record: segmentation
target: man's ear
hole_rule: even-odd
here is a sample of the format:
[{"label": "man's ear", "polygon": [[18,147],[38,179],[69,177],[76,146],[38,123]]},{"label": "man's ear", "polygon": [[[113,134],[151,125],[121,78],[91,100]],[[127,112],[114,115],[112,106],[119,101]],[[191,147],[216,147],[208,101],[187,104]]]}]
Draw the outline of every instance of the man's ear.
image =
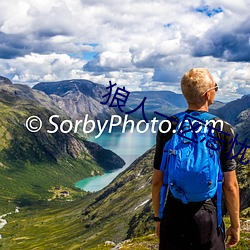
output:
[{"label": "man's ear", "polygon": [[205,93],[204,96],[207,101],[210,97],[210,94],[209,91]]}]

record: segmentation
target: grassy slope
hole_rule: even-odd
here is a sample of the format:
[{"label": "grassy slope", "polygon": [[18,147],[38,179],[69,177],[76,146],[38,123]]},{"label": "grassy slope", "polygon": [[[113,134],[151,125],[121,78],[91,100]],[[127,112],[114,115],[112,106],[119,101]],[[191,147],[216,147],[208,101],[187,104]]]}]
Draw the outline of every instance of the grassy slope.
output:
[{"label": "grassy slope", "polygon": [[[86,237],[86,232],[84,226],[81,222],[81,218],[80,214],[82,206],[87,203],[83,200],[77,200],[73,202],[54,202],[49,204],[45,204],[35,207],[22,209],[20,213],[7,216],[8,223],[0,232],[4,238],[0,242],[0,248],[7,250],[15,249],[16,250],[36,250],[48,249],[55,250],[64,250],[83,249],[100,250],[111,249],[111,246],[105,246],[104,242],[107,240],[103,238],[99,243],[93,243],[93,247],[85,245]],[[128,249],[139,250],[158,249],[158,241],[155,235],[153,235],[151,230],[151,235],[133,238],[128,241],[122,242],[120,250],[126,250]],[[249,239],[250,235],[250,231],[241,231],[241,241],[235,250],[246,250],[250,245]],[[225,217],[226,224],[229,225],[229,219]],[[101,232],[96,231],[96,235]]]},{"label": "grassy slope", "polygon": [[[65,145],[65,137],[56,134],[50,135],[46,134],[45,129],[35,135],[30,132],[24,127],[25,121],[30,115],[39,115],[42,120],[46,121],[53,109],[38,106],[35,101],[29,100],[22,98],[12,100],[7,93],[1,93],[0,100],[0,179],[1,186],[0,187],[1,192],[0,201],[0,215],[14,209],[15,206],[21,203],[32,204],[41,199],[49,198],[51,195],[48,191],[52,186],[61,185],[74,188],[74,183],[79,180],[90,176],[92,169],[101,172],[103,170],[88,154],[88,152],[82,152],[81,157],[73,158],[67,153],[59,155],[56,160],[48,151],[53,152],[59,149],[53,146],[57,144]],[[58,113],[58,110],[53,111]]]},{"label": "grassy slope", "polygon": [[55,201],[45,204],[25,208],[21,208],[20,213],[7,216],[6,218],[8,223],[1,231],[3,239],[0,242],[0,246],[4,249],[28,250],[31,249],[79,249],[83,242],[83,226],[81,223],[81,209],[83,204],[83,200],[72,202]]},{"label": "grassy slope", "polygon": [[[128,222],[132,219],[135,214],[140,214],[144,206],[142,206],[135,210],[137,206],[150,197],[150,172],[143,173],[139,174],[148,163],[149,158],[152,159],[152,151],[149,156],[141,158],[137,162],[137,168],[135,172],[132,168],[125,174],[120,176],[107,188],[100,192],[87,195],[81,199],[78,198],[72,202],[53,201],[39,206],[35,205],[31,207],[21,208],[21,213],[11,215],[7,217],[8,223],[0,232],[3,236],[2,245],[5,249],[88,249],[92,246],[95,246],[106,240],[113,240],[117,243],[126,238],[129,227]],[[101,194],[108,191],[112,192],[110,196],[106,197]],[[138,189],[138,183],[141,187],[146,184],[145,188]],[[150,220],[151,227],[153,230],[153,225]],[[131,199],[127,199],[130,194]],[[134,175],[130,174],[134,171]]]},{"label": "grassy slope", "polygon": [[[120,243],[120,245],[119,249],[122,250],[158,250],[158,246],[159,242],[155,234],[149,234],[147,235],[130,239]],[[238,250],[246,250],[250,248],[250,243],[249,239],[250,235],[250,232],[243,231],[242,233],[241,231],[241,240],[237,246],[231,249]],[[95,247],[90,249],[91,250],[110,250],[113,248],[104,244],[106,243],[104,242]],[[229,225],[229,218],[227,217],[224,219],[227,226]]]},{"label": "grassy slope", "polygon": [[[152,210],[151,201],[135,210],[142,202],[150,198],[151,166],[153,152],[152,150],[136,161],[125,173],[119,175],[108,187],[99,192],[91,194],[87,194],[82,198],[78,198],[72,202],[67,202],[62,200],[31,207],[23,208],[19,214],[11,215],[7,217],[8,223],[0,232],[3,236],[1,242],[4,249],[59,249],[63,250],[74,249],[90,249],[94,250],[101,249],[112,249],[103,245],[106,240],[114,241],[117,244],[127,238],[133,238],[133,240],[124,244],[121,249],[134,249],[138,250],[149,249],[157,249],[157,239],[153,236],[142,236],[148,233],[152,233],[154,225],[151,219]],[[237,249],[248,249],[250,235],[249,230],[241,232],[241,241]],[[228,225],[230,219],[226,218],[226,224]],[[242,173],[239,178],[243,178]]]}]

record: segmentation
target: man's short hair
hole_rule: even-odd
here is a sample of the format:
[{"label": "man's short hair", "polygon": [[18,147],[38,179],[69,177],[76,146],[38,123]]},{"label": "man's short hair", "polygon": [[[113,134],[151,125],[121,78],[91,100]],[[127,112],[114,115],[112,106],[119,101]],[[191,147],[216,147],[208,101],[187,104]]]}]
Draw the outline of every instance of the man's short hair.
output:
[{"label": "man's short hair", "polygon": [[188,103],[193,104],[200,103],[202,95],[210,88],[212,87],[213,81],[212,77],[208,70],[205,68],[193,68],[184,74],[181,81],[181,88],[184,96]]}]

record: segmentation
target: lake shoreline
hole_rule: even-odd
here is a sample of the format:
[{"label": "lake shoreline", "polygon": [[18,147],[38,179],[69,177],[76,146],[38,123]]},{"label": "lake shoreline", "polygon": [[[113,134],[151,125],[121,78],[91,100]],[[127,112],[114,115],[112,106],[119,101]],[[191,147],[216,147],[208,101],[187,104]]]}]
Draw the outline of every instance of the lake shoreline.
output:
[{"label": "lake shoreline", "polygon": [[107,186],[116,176],[127,169],[131,164],[135,160],[143,154],[155,144],[155,139],[156,135],[150,131],[143,134],[136,132],[132,133],[128,132],[126,133],[114,132],[111,134],[107,133],[100,138],[96,139],[93,137],[89,138],[89,140],[98,144],[105,148],[110,150],[114,152],[118,155],[125,161],[125,165],[121,168],[118,169],[111,172],[106,172],[102,175],[99,175],[86,178],[75,183],[76,187],[89,192],[95,192],[100,190]]}]

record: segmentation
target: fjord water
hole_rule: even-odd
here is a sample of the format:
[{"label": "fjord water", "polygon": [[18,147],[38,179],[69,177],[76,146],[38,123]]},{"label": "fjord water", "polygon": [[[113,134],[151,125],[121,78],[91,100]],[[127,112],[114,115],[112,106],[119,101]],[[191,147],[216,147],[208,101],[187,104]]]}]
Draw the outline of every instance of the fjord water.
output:
[{"label": "fjord water", "polygon": [[103,147],[111,150],[117,154],[122,158],[123,158],[126,163],[124,167],[109,173],[106,173],[100,176],[96,176],[84,179],[76,183],[76,187],[83,189],[83,190],[92,192],[100,190],[110,183],[116,176],[127,168],[133,161],[144,153],[149,149],[155,144],[155,140],[156,134],[149,130],[145,133],[138,133],[135,129],[133,133],[128,132],[122,133],[120,131],[109,133],[102,134],[99,138],[95,139],[94,137],[89,140],[97,143]]}]

